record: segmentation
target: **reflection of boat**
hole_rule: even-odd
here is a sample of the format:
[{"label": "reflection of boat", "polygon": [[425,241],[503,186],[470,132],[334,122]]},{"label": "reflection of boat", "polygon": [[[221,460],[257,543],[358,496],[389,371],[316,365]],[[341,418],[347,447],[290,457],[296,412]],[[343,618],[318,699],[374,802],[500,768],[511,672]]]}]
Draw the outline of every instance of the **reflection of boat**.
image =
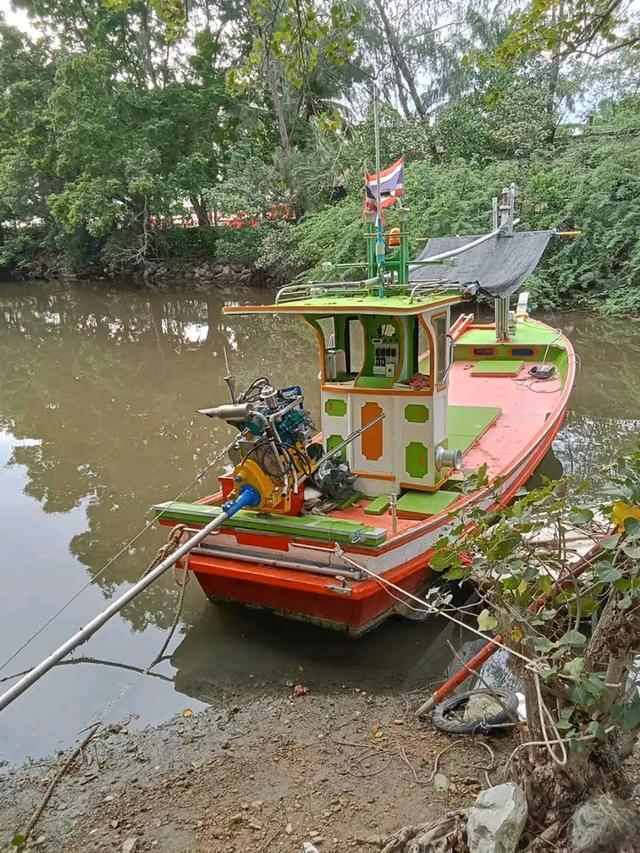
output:
[{"label": "reflection of boat", "polygon": [[[407,622],[389,622],[356,643],[351,642],[344,635],[294,621],[280,619],[265,611],[250,611],[243,607],[230,605],[223,608],[205,608],[187,629],[180,643],[170,655],[176,691],[203,702],[219,705],[222,698],[240,694],[245,697],[281,694],[294,683],[302,682],[315,694],[357,688],[370,693],[387,690],[404,692],[423,687],[441,674],[452,656],[447,641],[457,645],[464,633],[451,623],[436,617],[423,625],[418,638],[413,626]],[[397,666],[400,657],[404,665]]]},{"label": "reflection of boat", "polygon": [[[522,300],[516,317],[509,310],[509,297],[534,269],[549,240],[551,232],[514,232],[515,193],[509,188],[495,209],[494,231],[481,237],[432,238],[416,261],[410,262],[405,210],[399,213],[400,226],[383,236],[380,214],[366,222],[368,279],[363,282],[319,282],[282,288],[273,305],[226,308],[225,314],[294,314],[307,322],[318,338],[321,378],[322,432],[316,438],[298,386],[276,390],[263,377],[238,396],[229,378],[231,403],[202,411],[238,427],[238,435],[228,450],[234,470],[220,479],[221,492],[194,504],[157,505],[162,523],[200,528],[221,512],[225,502],[241,498],[245,507],[190,554],[189,565],[209,598],[232,600],[361,635],[393,612],[397,604],[385,588],[384,579],[414,593],[430,582],[429,564],[437,538],[471,504],[489,508],[508,501],[537,468],[562,424],[574,379],[574,359],[570,342],[559,332],[529,318]],[[480,291],[493,295],[496,303],[496,324],[478,326],[470,313],[450,322],[451,309]],[[486,465],[485,479],[475,474]]]}]

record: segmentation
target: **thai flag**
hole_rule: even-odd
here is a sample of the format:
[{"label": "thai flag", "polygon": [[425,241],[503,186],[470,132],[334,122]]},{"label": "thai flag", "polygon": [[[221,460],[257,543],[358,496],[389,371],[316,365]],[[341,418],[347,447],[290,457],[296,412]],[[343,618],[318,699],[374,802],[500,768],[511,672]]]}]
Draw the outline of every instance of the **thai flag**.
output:
[{"label": "thai flag", "polygon": [[378,174],[365,174],[365,211],[379,211],[394,204],[404,193],[404,158],[400,157],[396,162],[379,173],[380,189],[380,205],[377,204],[378,196]]}]

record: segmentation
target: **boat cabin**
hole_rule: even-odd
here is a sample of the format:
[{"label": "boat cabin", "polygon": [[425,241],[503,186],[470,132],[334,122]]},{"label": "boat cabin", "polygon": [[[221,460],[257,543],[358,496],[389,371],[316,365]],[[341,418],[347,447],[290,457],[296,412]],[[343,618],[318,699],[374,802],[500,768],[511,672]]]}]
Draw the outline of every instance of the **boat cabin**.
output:
[{"label": "boat cabin", "polygon": [[361,428],[363,433],[340,450],[356,479],[355,489],[366,496],[375,497],[405,490],[436,491],[459,464],[459,457],[449,443],[448,412],[448,380],[454,344],[450,333],[451,307],[464,298],[459,288],[430,292],[399,284],[380,295],[374,286],[309,286],[305,293],[297,285],[292,291],[282,288],[274,305],[226,308],[225,313],[291,313],[301,316],[317,336],[321,387],[321,427],[325,451],[343,444],[348,435]]}]

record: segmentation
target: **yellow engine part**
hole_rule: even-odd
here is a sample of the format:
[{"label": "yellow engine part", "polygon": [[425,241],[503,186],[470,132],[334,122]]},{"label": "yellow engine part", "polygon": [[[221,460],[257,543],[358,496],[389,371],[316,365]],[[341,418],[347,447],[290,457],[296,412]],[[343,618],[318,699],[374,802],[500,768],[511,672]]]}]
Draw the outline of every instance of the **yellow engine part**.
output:
[{"label": "yellow engine part", "polygon": [[313,468],[313,463],[303,442],[297,442],[294,447],[297,452],[291,453],[291,457],[298,473],[299,474],[304,474]]},{"label": "yellow engine part", "polygon": [[401,242],[401,229],[398,227],[393,227],[390,231],[388,237],[388,246],[391,248],[396,248],[400,246]]},{"label": "yellow engine part", "polygon": [[623,529],[625,520],[629,518],[640,520],[640,508],[629,504],[621,500],[618,500],[613,502],[613,508],[611,516],[613,521],[617,527]]},{"label": "yellow engine part", "polygon": [[277,488],[276,484],[268,474],[252,459],[247,459],[235,468],[234,473],[234,480],[235,484],[234,491],[239,492],[242,486],[249,485],[256,489],[261,497],[261,502],[255,509],[263,509],[271,503]]}]

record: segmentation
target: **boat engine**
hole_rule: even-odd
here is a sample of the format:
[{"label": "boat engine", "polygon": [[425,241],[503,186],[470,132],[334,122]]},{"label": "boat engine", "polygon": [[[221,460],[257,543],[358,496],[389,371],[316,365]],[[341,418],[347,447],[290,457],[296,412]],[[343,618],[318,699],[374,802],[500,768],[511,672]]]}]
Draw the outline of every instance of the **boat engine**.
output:
[{"label": "boat engine", "polygon": [[232,473],[220,477],[224,500],[235,499],[249,485],[261,496],[256,509],[299,515],[304,501],[304,488],[301,482],[313,473],[314,461],[322,456],[322,446],[309,443],[315,431],[311,417],[304,405],[304,399],[299,386],[276,389],[263,377],[255,381],[232,403],[198,411],[207,416],[224,420],[238,429],[238,434],[228,448],[228,454],[233,467]]}]

